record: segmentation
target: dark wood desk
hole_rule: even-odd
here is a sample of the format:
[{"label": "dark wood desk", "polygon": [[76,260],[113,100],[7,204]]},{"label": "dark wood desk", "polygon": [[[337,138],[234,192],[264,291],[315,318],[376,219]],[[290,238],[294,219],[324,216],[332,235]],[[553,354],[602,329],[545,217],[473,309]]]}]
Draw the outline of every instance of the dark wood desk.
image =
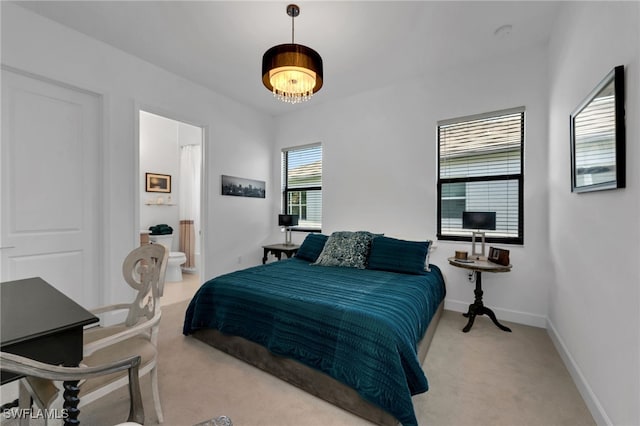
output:
[{"label": "dark wood desk", "polygon": [[[0,350],[55,365],[78,366],[83,357],[83,327],[100,320],[81,306],[40,278],[30,278],[21,280],[0,283]],[[80,424],[77,419],[79,412],[77,407],[79,403],[77,381],[73,382],[64,382],[64,407],[68,415],[64,425]],[[2,385],[21,376],[0,371]]]},{"label": "dark wood desk", "polygon": [[289,258],[296,254],[296,253],[300,247],[299,245],[291,244],[274,244],[263,246],[264,254],[262,259],[262,263],[265,264],[268,258],[268,254],[271,252],[280,261],[283,253]]}]

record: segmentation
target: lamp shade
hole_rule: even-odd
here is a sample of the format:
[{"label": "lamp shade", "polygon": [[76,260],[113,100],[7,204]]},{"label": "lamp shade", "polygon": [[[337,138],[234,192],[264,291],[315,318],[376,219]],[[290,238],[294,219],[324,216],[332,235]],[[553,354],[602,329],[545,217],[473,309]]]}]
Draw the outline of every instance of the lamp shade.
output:
[{"label": "lamp shade", "polygon": [[465,229],[472,229],[495,230],[496,228],[496,212],[472,212],[464,211],[463,214],[463,223],[462,227]]},{"label": "lamp shade", "polygon": [[295,103],[309,98],[323,86],[323,67],[322,58],[315,50],[300,44],[289,43],[275,46],[264,52],[262,63],[262,79],[264,86],[285,101]]},{"label": "lamp shade", "polygon": [[279,214],[278,217],[278,225],[286,227],[299,225],[298,224],[298,215],[283,214]]}]

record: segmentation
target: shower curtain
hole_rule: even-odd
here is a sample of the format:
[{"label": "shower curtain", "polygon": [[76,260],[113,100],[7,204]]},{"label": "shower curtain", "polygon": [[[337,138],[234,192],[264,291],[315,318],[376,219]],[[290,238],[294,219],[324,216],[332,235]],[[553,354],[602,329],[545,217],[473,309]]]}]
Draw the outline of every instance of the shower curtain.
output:
[{"label": "shower curtain", "polygon": [[179,237],[179,251],[185,253],[187,260],[182,266],[187,269],[196,269],[196,255],[195,250],[197,242],[200,219],[200,194],[201,146],[197,145],[185,145],[181,147],[180,156],[180,189],[179,206],[180,222]]}]

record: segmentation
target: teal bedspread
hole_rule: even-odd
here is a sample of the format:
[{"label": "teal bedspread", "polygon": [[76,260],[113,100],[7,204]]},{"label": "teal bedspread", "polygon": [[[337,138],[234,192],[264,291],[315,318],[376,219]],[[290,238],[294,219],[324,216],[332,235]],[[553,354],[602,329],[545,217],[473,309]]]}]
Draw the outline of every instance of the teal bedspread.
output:
[{"label": "teal bedspread", "polygon": [[275,354],[292,358],[323,372],[355,389],[363,398],[387,411],[405,425],[417,425],[411,396],[428,390],[428,383],[417,357],[416,348],[445,294],[444,281],[439,269],[431,264],[431,272],[424,275],[412,275],[381,271],[311,265],[303,260],[292,258],[219,276],[203,284],[191,301],[186,312],[183,332],[186,336],[201,328],[214,328],[226,334],[240,336],[264,346]]}]

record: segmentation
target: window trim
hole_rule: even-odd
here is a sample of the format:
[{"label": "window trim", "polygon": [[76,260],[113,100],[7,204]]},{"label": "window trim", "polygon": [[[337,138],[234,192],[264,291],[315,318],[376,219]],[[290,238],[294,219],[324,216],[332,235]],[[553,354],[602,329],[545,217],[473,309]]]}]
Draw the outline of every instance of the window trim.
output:
[{"label": "window trim", "polygon": [[[519,245],[524,245],[524,158],[525,154],[524,150],[525,134],[525,106],[518,107],[438,121],[437,126],[437,227],[436,236],[438,240],[449,241],[459,241],[472,242],[471,235],[467,236],[443,234],[442,229],[442,184],[499,181],[518,181],[518,235],[514,237],[507,237],[487,236],[485,241],[489,243],[495,243]],[[477,120],[502,116],[517,113],[521,114],[521,118],[520,129],[521,133],[520,144],[520,173],[483,176],[477,176],[457,178],[441,178],[441,152],[440,127],[442,126]]]},{"label": "window trim", "polygon": [[[292,192],[308,191],[312,191],[314,190],[322,192],[322,185],[316,186],[288,188],[288,153],[291,151],[295,151],[318,147],[322,148],[322,142],[317,142],[308,144],[283,148],[281,150],[281,162],[284,158],[285,160],[281,166],[281,178],[286,181],[281,182],[282,194],[280,211],[285,215],[288,207],[287,201],[288,194]],[[321,232],[322,222],[320,220],[320,227],[306,227],[300,226],[290,227],[291,231],[298,232]],[[321,150],[321,161],[323,161],[323,153]],[[286,156],[286,159],[282,156]]]}]

